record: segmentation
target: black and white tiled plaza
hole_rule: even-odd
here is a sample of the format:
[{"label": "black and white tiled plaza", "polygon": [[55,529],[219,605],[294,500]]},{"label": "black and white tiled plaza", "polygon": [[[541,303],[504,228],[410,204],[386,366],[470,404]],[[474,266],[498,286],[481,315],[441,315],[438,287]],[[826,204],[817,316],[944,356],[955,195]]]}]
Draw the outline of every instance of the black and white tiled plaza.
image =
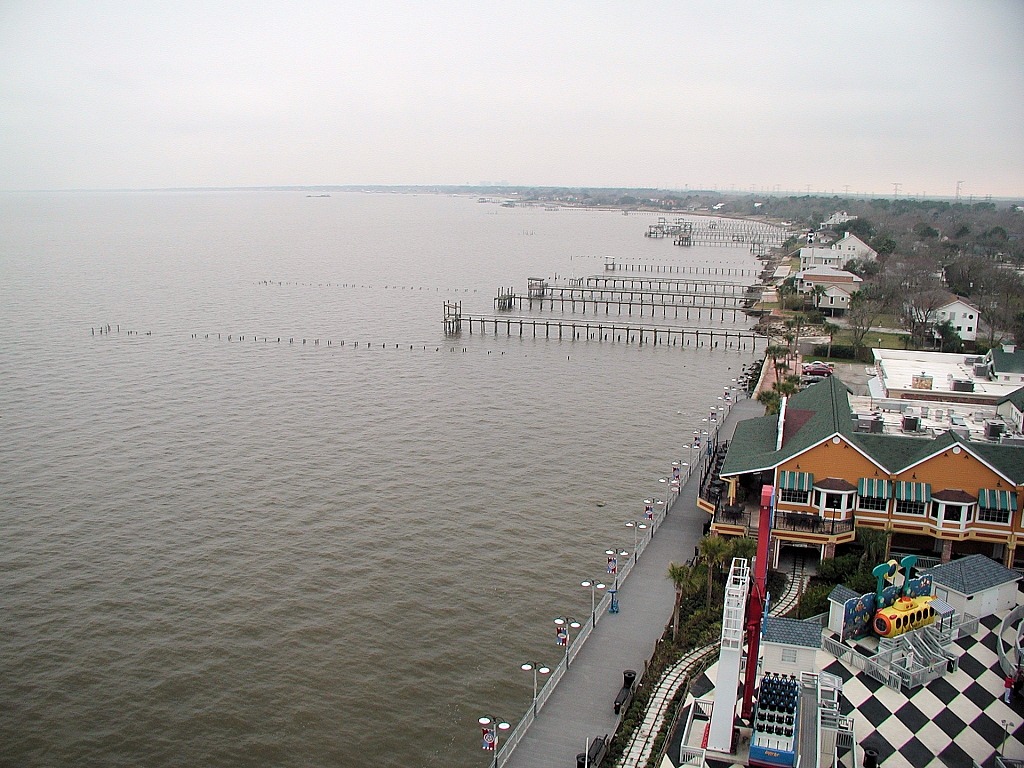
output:
[{"label": "black and white tiled plaza", "polygon": [[[917,689],[909,696],[886,687],[863,672],[850,668],[824,651],[818,651],[817,661],[819,668],[843,679],[841,713],[854,718],[856,737],[861,749],[875,749],[879,754],[879,764],[885,768],[971,768],[975,762],[983,768],[993,768],[997,752],[1010,759],[1024,760],[1024,698],[1015,695],[1008,706],[1003,702],[1004,680],[996,650],[997,632],[1004,612],[983,618],[976,633],[956,641],[963,651],[957,671]],[[712,667],[692,687],[686,702],[687,707],[713,688],[717,667]],[[709,768],[727,768],[728,764],[707,760]]]}]

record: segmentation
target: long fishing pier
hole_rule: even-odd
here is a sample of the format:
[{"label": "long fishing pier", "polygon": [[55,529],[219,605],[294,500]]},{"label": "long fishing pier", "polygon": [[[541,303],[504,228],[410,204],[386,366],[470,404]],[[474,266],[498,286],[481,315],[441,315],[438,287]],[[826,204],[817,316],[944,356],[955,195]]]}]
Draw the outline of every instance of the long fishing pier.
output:
[{"label": "long fishing pier", "polygon": [[499,292],[494,301],[498,311],[510,311],[513,307],[544,310],[546,302],[549,310],[555,310],[587,313],[589,306],[596,315],[603,309],[606,316],[615,308],[617,315],[656,317],[660,308],[662,318],[685,319],[701,319],[706,315],[708,320],[714,320],[717,311],[720,321],[737,320],[745,310],[751,310],[758,297],[730,296],[707,294],[664,293],[645,291],[606,291],[587,289],[556,289],[553,295],[535,297],[519,295],[509,292]]},{"label": "long fishing pier", "polygon": [[756,351],[758,343],[768,344],[767,338],[748,330],[727,330],[719,329],[559,320],[530,317],[494,316],[461,314],[461,302],[445,302],[443,323],[445,334],[451,336],[464,332],[499,335],[552,339],[583,340],[688,347],[706,347]]},{"label": "long fishing pier", "polygon": [[747,276],[757,276],[754,270],[742,268],[712,267],[703,267],[657,264],[635,264],[619,263],[609,259],[605,264],[605,271],[619,271],[649,273],[706,275],[746,277]]},{"label": "long fishing pier", "polygon": [[[710,280],[699,278],[680,278],[676,279],[660,278],[626,277],[594,275],[568,282],[570,287],[578,287],[582,286],[605,289],[644,290],[668,292],[718,293],[733,295],[745,292],[751,292],[751,286],[742,283]],[[546,285],[541,278],[529,278],[531,292],[536,284],[538,288]]]}]

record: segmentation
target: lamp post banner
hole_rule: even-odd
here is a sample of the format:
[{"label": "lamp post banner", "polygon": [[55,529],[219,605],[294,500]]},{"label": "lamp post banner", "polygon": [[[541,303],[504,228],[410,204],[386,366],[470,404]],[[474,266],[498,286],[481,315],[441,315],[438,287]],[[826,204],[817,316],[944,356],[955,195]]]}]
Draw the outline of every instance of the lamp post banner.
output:
[{"label": "lamp post banner", "polygon": [[556,629],[556,644],[559,646],[568,646],[568,629],[565,627],[560,627]]},{"label": "lamp post banner", "polygon": [[617,574],[617,558],[613,556],[609,556],[607,559],[607,574]]},{"label": "lamp post banner", "polygon": [[495,748],[495,732],[493,728],[485,727],[482,730],[482,749],[486,751],[493,751]]}]

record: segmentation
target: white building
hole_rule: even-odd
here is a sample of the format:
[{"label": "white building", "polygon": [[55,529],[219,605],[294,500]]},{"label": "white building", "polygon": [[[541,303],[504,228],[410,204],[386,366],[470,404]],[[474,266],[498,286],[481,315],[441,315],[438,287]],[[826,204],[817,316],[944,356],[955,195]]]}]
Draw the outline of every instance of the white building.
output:
[{"label": "white building", "polygon": [[820,247],[808,246],[800,249],[800,270],[802,271],[820,266],[828,266],[840,268],[845,264],[842,253],[829,247]]},{"label": "white building", "polygon": [[821,646],[822,640],[821,625],[794,619],[769,616],[765,622],[762,646],[762,663],[764,671],[796,676],[805,671],[817,671],[816,660],[817,651]]},{"label": "white building", "polygon": [[1013,431],[1017,433],[1024,433],[1024,386],[998,400],[996,410],[998,415],[1004,419],[1008,424],[1012,425]]},{"label": "white building", "polygon": [[843,264],[852,259],[857,259],[869,261],[873,261],[877,259],[877,252],[855,235],[847,232],[844,237],[831,246],[832,249],[840,251],[843,255]]},{"label": "white building", "polygon": [[847,211],[841,211],[835,213],[819,225],[819,229],[828,229],[853,220],[858,217],[848,215]]},{"label": "white building", "polygon": [[947,320],[951,323],[957,334],[964,341],[976,342],[978,326],[978,309],[965,300],[959,297],[954,297],[948,302],[937,309],[934,323],[939,324]]},{"label": "white building", "polygon": [[1022,578],[1020,574],[980,554],[974,554],[922,571],[932,576],[935,596],[949,604],[960,613],[965,613],[981,618],[1013,608],[1016,604],[1017,582]]},{"label": "white building", "polygon": [[820,247],[808,246],[800,249],[800,267],[801,271],[819,266],[831,266],[841,269],[849,260],[874,261],[877,257],[877,252],[854,235],[847,233],[844,237],[828,247]]}]

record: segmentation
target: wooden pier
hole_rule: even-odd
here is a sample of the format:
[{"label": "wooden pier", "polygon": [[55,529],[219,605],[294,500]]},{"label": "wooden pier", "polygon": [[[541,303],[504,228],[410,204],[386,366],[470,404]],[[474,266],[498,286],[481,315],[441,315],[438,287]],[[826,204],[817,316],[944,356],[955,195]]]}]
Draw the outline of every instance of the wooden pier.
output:
[{"label": "wooden pier", "polygon": [[[570,280],[570,288],[583,286],[604,289],[641,290],[664,292],[697,293],[731,295],[748,294],[761,291],[759,287],[736,282],[717,281],[700,278],[653,278],[595,275],[580,279],[575,286]],[[533,281],[538,278],[530,278],[532,295]],[[549,283],[543,283],[543,287],[547,287]]]},{"label": "wooden pier", "polygon": [[736,321],[745,310],[751,310],[758,300],[759,296],[742,294],[734,295],[707,293],[691,293],[550,286],[545,294],[524,296],[500,291],[494,301],[497,311],[510,311],[514,308],[544,311],[544,309],[587,313],[588,309],[595,314],[609,315],[613,308],[618,315],[657,317],[679,319],[715,319]]},{"label": "wooden pier", "polygon": [[756,275],[754,270],[741,268],[713,267],[703,267],[672,265],[646,264],[635,264],[617,263],[612,258],[605,262],[605,271],[613,271],[666,274],[681,274],[719,276],[752,277]]},{"label": "wooden pier", "polygon": [[533,317],[504,317],[462,314],[460,302],[445,302],[444,326],[445,334],[451,336],[460,334],[464,330],[473,333],[526,337],[553,339],[598,341],[701,348],[701,347],[756,351],[759,343],[767,344],[767,338],[750,331],[611,323],[552,320]]},{"label": "wooden pier", "polygon": [[745,220],[731,219],[702,219],[697,222],[677,217],[671,224],[665,217],[659,217],[658,222],[650,226],[644,236],[654,238],[672,237],[674,245],[687,247],[696,245],[709,246],[737,247],[749,244],[752,251],[781,246],[785,238],[785,231],[779,227]]}]

